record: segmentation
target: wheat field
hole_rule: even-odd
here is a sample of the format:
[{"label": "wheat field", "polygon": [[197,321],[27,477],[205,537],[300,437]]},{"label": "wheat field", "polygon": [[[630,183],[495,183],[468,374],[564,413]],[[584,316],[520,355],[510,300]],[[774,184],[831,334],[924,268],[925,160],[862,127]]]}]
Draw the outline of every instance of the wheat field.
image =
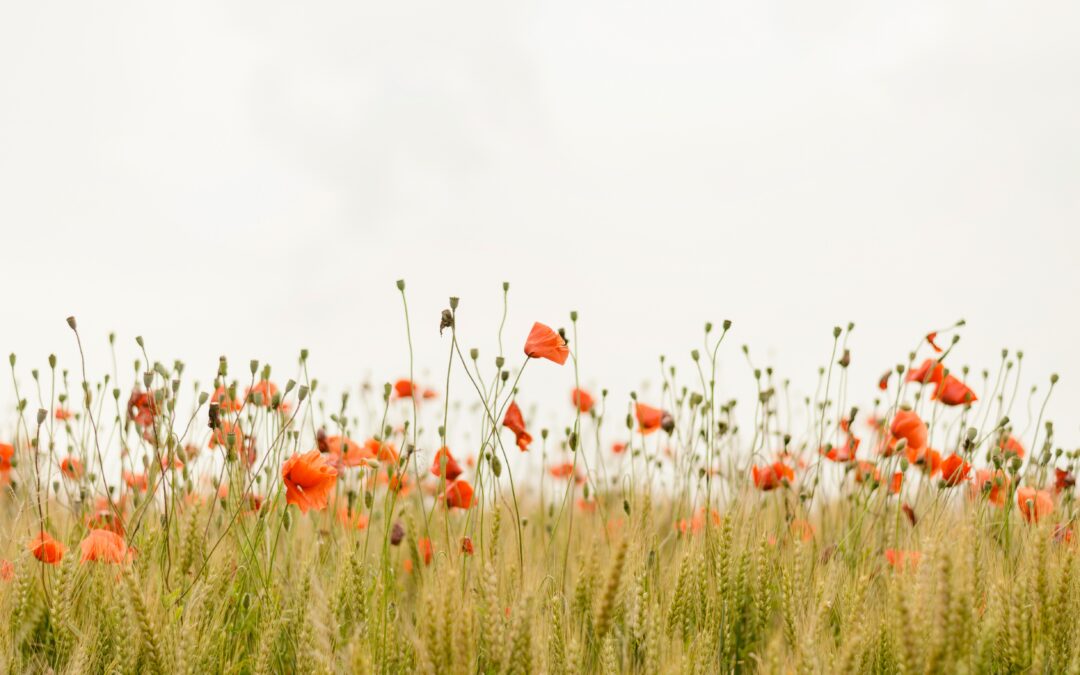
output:
[{"label": "wheat field", "polygon": [[[456,297],[438,317],[405,318],[404,337],[438,328],[447,354],[445,381],[416,382],[413,362],[395,365],[407,376],[343,392],[323,392],[301,353],[292,379],[281,381],[267,364],[221,362],[200,387],[182,363],[151,361],[142,338],[133,373],[86,362],[29,364],[10,356],[14,407],[0,436],[0,665],[10,673],[1080,673],[1080,579],[1074,535],[1076,451],[1060,448],[1042,411],[1058,377],[1031,388],[1032,406],[1017,405],[1022,354],[1008,353],[984,371],[954,364],[964,322],[927,334],[914,327],[915,349],[887,368],[874,392],[848,389],[852,326],[837,328],[813,395],[794,401],[788,383],[734,342],[731,322],[708,324],[687,373],[664,363],[652,398],[620,400],[580,386],[575,312],[558,331],[538,322],[528,336],[497,335],[506,353],[483,355],[458,342]],[[562,399],[526,402],[530,379],[550,369],[573,371],[575,385]],[[756,400],[729,400],[716,380],[719,363],[743,364],[757,391]],[[553,410],[562,423],[541,428],[536,409]],[[448,393],[451,374],[469,383]],[[71,317],[72,340],[86,340]]]}]

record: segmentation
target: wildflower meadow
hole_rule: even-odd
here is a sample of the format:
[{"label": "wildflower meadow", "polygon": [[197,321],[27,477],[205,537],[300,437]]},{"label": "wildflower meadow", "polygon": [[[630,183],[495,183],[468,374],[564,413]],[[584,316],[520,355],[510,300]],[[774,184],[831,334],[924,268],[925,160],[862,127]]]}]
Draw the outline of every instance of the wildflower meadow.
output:
[{"label": "wildflower meadow", "polygon": [[[438,316],[410,316],[405,281],[397,282],[403,315],[380,319],[409,345],[408,361],[373,355],[379,378],[339,392],[320,385],[305,349],[293,363],[186,363],[154,353],[151,337],[135,339],[135,363],[92,363],[83,347],[106,336],[85,335],[74,317],[56,323],[80,349],[76,362],[10,360],[10,407],[0,418],[0,671],[13,673],[1080,673],[1080,584],[1075,527],[1077,450],[1061,447],[1044,412],[1059,376],[1023,373],[1023,354],[1004,350],[998,363],[969,367],[962,359],[964,321],[945,327],[909,326],[912,350],[880,365],[881,379],[870,391],[849,386],[848,368],[859,352],[855,326],[825,327],[818,381],[793,384],[739,342],[737,320],[706,323],[701,335],[678,336],[682,366],[661,358],[650,389],[625,396],[582,385],[590,366],[576,348],[588,325],[575,313],[537,317],[527,335],[467,323],[453,297]],[[442,364],[415,364],[412,340],[420,334],[442,345]],[[756,397],[736,400],[717,376],[752,381]],[[484,334],[501,347],[483,354],[464,337]],[[536,381],[560,383],[558,398],[535,396]]]}]

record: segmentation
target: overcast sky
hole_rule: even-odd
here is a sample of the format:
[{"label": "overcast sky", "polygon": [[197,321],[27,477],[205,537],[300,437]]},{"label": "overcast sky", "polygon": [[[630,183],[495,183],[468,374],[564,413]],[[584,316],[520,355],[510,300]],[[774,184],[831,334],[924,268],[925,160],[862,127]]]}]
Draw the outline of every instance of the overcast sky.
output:
[{"label": "overcast sky", "polygon": [[[687,368],[704,320],[734,319],[731,345],[720,351],[730,383],[750,381],[738,344],[806,391],[829,356],[832,326],[854,320],[852,395],[870,401],[880,372],[905,357],[923,333],[963,317],[969,321],[951,364],[995,367],[1002,347],[1025,349],[1024,378],[1044,390],[1051,371],[1063,376],[1049,409],[1066,444],[1080,443],[1080,40],[1080,5],[1074,2],[569,2],[105,2],[8,2],[0,12],[0,253],[4,291],[0,352],[16,351],[26,371],[55,351],[71,367],[75,349],[63,317],[77,314],[96,374],[108,369],[105,335],[117,330],[125,359],[134,358],[133,335],[143,334],[155,359],[181,358],[203,379],[212,376],[218,355],[268,360],[286,371],[301,347],[311,348],[314,373],[334,386],[400,377],[407,366],[396,278],[408,280],[419,363],[441,374],[445,347],[435,328],[448,295],[460,295],[463,341],[493,356],[504,279],[512,283],[506,350],[516,355],[532,320],[563,326],[571,309],[581,312],[582,377],[620,397],[655,374],[661,352]],[[571,386],[571,371],[530,367],[524,384],[536,401]],[[11,402],[7,377],[0,398]]]}]

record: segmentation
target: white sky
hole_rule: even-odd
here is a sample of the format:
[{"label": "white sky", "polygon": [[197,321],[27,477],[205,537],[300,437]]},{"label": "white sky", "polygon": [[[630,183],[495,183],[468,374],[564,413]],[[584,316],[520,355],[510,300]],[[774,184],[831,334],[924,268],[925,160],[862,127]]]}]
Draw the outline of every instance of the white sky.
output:
[{"label": "white sky", "polygon": [[[134,357],[133,335],[143,334],[155,359],[185,359],[191,372],[208,380],[222,352],[240,366],[255,357],[289,371],[299,347],[310,347],[315,374],[332,385],[397,378],[407,367],[396,278],[408,279],[419,360],[437,374],[445,365],[436,322],[448,295],[460,295],[463,342],[480,347],[490,368],[504,279],[513,283],[506,344],[515,357],[532,320],[565,325],[569,309],[580,310],[583,377],[620,395],[655,375],[660,352],[687,368],[704,320],[735,320],[730,346],[722,350],[730,382],[750,383],[737,345],[749,343],[758,365],[773,364],[801,390],[810,390],[830,348],[832,326],[854,320],[852,392],[874,396],[873,382],[927,331],[965,316],[969,323],[952,365],[996,367],[1000,347],[1025,349],[1025,378],[1044,390],[1052,370],[1063,376],[1050,409],[1065,444],[1080,443],[1080,324],[1076,318],[1080,259],[1080,6],[1072,2],[752,2],[362,2],[6,3],[0,14],[0,254],[4,287],[0,353],[18,352],[24,377],[53,350],[71,368],[75,352],[64,316],[77,314],[96,374],[106,370],[105,334],[117,330],[125,362]],[[523,382],[537,400],[570,388],[571,371],[537,367]],[[11,401],[6,376],[0,400]]]}]

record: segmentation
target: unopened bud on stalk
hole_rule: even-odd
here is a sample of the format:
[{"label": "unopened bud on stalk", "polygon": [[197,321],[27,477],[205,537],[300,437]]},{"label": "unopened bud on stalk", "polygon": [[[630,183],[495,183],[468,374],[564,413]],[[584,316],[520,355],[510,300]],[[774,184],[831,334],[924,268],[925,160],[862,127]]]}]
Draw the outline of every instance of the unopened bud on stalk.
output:
[{"label": "unopened bud on stalk", "polygon": [[570,312],[570,319],[572,322],[576,322],[578,318],[578,311],[574,310]]},{"label": "unopened bud on stalk", "polygon": [[475,361],[478,359],[479,354],[479,350],[476,348],[471,348],[469,354],[470,354],[470,358]]},{"label": "unopened bud on stalk", "polygon": [[301,385],[298,390],[298,400],[303,401],[307,398],[308,392],[308,386]]},{"label": "unopened bud on stalk", "polygon": [[495,359],[495,364],[497,369],[501,370],[505,364],[505,360],[503,356],[497,356]]},{"label": "unopened bud on stalk", "polygon": [[691,351],[691,357],[694,362],[698,361],[700,356],[699,351],[695,349]]},{"label": "unopened bud on stalk", "polygon": [[402,279],[400,279],[396,281],[396,286],[399,291],[404,291],[405,289],[405,281]]},{"label": "unopened bud on stalk", "polygon": [[65,320],[69,326],[73,331],[77,330],[76,320],[74,316],[70,316]]},{"label": "unopened bud on stalk", "polygon": [[1051,385],[1053,385],[1057,383],[1059,379],[1059,375],[1057,373],[1053,373],[1050,377],[1050,381]]},{"label": "unopened bud on stalk", "polygon": [[294,380],[290,379],[291,380],[288,380],[285,386],[285,392],[286,394],[290,392],[296,386],[296,382]]},{"label": "unopened bud on stalk", "polygon": [[37,414],[37,424],[40,425],[47,419],[48,414],[45,409],[38,409]]}]

